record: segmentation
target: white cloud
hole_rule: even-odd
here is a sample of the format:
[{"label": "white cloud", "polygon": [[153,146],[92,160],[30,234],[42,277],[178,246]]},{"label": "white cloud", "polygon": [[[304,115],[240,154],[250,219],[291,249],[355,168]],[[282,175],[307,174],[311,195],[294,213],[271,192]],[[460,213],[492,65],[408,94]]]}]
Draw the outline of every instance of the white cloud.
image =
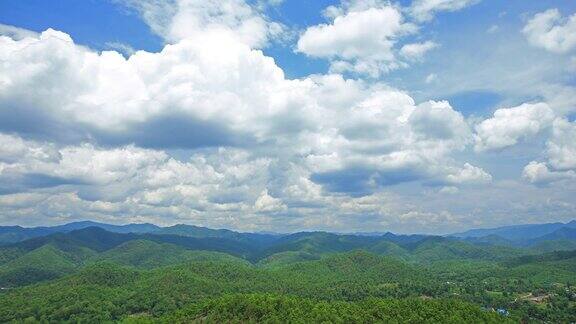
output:
[{"label": "white cloud", "polygon": [[343,0],[339,6],[330,6],[325,9],[324,15],[330,22],[308,27],[300,37],[297,44],[297,51],[313,57],[325,58],[330,60],[330,73],[341,73],[350,72],[375,78],[397,69],[409,67],[409,63],[422,60],[426,53],[440,45],[430,40],[420,42],[406,41],[408,37],[419,32],[420,26],[406,21],[405,12],[410,12],[418,18],[429,17],[436,11],[448,10],[452,11],[460,9],[477,1],[463,0],[415,1],[412,7],[406,10],[387,1],[375,0],[365,1],[353,0],[347,1]]},{"label": "white cloud", "polygon": [[[340,205],[357,194],[372,196],[393,184],[414,181],[462,184],[478,181],[473,177],[457,179],[471,167],[451,160],[450,153],[463,149],[471,139],[471,133],[463,117],[446,102],[428,102],[418,105],[405,93],[381,84],[370,85],[361,81],[344,79],[341,75],[314,76],[300,80],[287,80],[272,60],[225,35],[200,44],[184,40],[157,53],[137,52],[127,59],[114,52],[96,53],[77,45],[65,34],[49,30],[38,37],[17,41],[5,38],[0,54],[4,60],[0,90],[0,115],[15,119],[14,107],[25,107],[18,124],[3,118],[2,131],[18,134],[0,136],[0,172],[1,194],[44,193],[42,203],[17,208],[6,202],[3,213],[63,221],[77,217],[107,220],[121,218],[125,221],[183,222],[248,229],[290,226],[298,228],[322,215],[338,214]],[[249,136],[254,144],[244,148],[215,148],[235,145],[210,141],[210,133],[176,136],[173,127],[187,118],[197,121],[184,129],[209,125],[225,125],[231,137]],[[195,141],[206,147],[188,160],[180,161],[169,156],[164,149]],[[326,171],[356,183],[355,188],[342,188]],[[279,224],[274,215],[280,211],[295,215],[291,224]],[[21,121],[34,122],[34,131],[54,128],[59,134],[33,133]],[[179,116],[165,124],[156,121],[171,115]],[[131,133],[142,127],[148,130],[143,133]],[[152,139],[146,133],[156,130]],[[111,147],[104,150],[98,143]],[[20,56],[9,55],[20,50]],[[342,195],[342,189],[352,195]]]},{"label": "white cloud", "polygon": [[[2,37],[0,77],[0,179],[0,215],[29,218],[31,222],[67,221],[76,217],[124,221],[183,222],[241,229],[301,229],[311,225],[316,228],[349,229],[355,226],[386,226],[396,229],[414,230],[410,225],[425,224],[439,230],[444,223],[454,227],[477,216],[469,205],[452,209],[444,193],[470,198],[484,187],[496,186],[490,174],[470,161],[461,161],[454,157],[475,141],[467,120],[446,101],[416,102],[410,95],[381,83],[347,79],[340,75],[317,75],[290,81],[272,59],[224,32],[209,31],[167,46],[159,53],[137,52],[126,58],[113,51],[97,53],[73,43],[68,35],[49,30],[42,35],[17,41]],[[529,104],[499,112],[476,128],[482,148],[504,147],[553,127],[558,132],[548,146],[550,172],[563,172],[559,168],[570,168],[572,147],[569,128],[552,122],[554,116],[544,104]],[[170,148],[189,147],[191,156],[177,160],[168,154]],[[396,184],[416,187],[414,198],[394,194]],[[420,185],[440,197],[429,201],[422,198]],[[492,130],[506,140],[504,145],[491,138]],[[489,215],[491,204],[482,202],[479,209]],[[361,210],[364,225],[355,222]]]},{"label": "white cloud", "polygon": [[517,144],[519,140],[532,137],[551,126],[555,118],[555,112],[545,103],[527,103],[516,107],[499,109],[495,111],[493,117],[483,121],[475,127],[477,135],[475,148],[479,151],[500,149]]},{"label": "white cloud", "polygon": [[283,204],[281,199],[274,198],[268,194],[268,190],[266,188],[256,200],[254,204],[254,208],[257,212],[262,213],[271,213],[286,210],[286,206]]},{"label": "white cloud", "polygon": [[441,141],[450,148],[456,148],[463,149],[465,145],[469,142],[471,135],[470,130],[463,117],[460,113],[454,110],[447,101],[431,101],[420,104],[412,113],[409,118],[410,125],[418,140],[425,141]]},{"label": "white cloud", "polygon": [[487,33],[492,34],[493,34],[499,31],[500,27],[497,25],[492,25],[487,29]]},{"label": "white cloud", "polygon": [[463,168],[458,170],[453,174],[449,174],[447,177],[448,183],[459,184],[465,183],[478,184],[487,183],[492,181],[492,176],[482,169],[466,163]]},{"label": "white cloud", "polygon": [[165,1],[143,0],[116,0],[122,3],[136,9],[154,32],[172,43],[188,38],[194,38],[199,35],[212,32],[227,33],[238,40],[252,47],[264,47],[272,37],[277,36],[282,32],[283,28],[280,24],[270,21],[262,14],[243,0],[171,0]]},{"label": "white cloud", "polygon": [[10,163],[21,160],[31,158],[44,161],[52,161],[59,158],[59,154],[53,145],[47,144],[42,145],[31,141],[27,141],[17,136],[9,135],[0,133],[0,162],[5,162]]},{"label": "white cloud", "polygon": [[534,184],[546,184],[567,179],[576,179],[576,123],[567,121],[566,119],[558,118],[552,123],[552,133],[546,144],[547,149],[545,153],[547,161],[543,162],[531,161],[524,169],[523,174],[523,178]]},{"label": "white cloud", "polygon": [[404,57],[410,60],[421,60],[426,53],[438,47],[437,43],[431,41],[427,41],[422,43],[417,43],[407,44],[403,46],[400,50],[400,54]]},{"label": "white cloud", "polygon": [[552,135],[550,139],[547,143],[547,155],[551,166],[558,170],[567,170],[571,169],[576,171],[576,122],[570,122],[564,119],[558,119],[554,121]]},{"label": "white cloud", "polygon": [[413,17],[419,21],[427,21],[432,19],[437,12],[446,11],[451,11],[449,12],[457,11],[480,2],[480,0],[414,0],[410,8],[410,11]]},{"label": "white cloud", "polygon": [[429,74],[425,79],[425,83],[427,83],[428,84],[433,82],[437,80],[437,74],[433,73]]},{"label": "white cloud", "polygon": [[566,53],[576,48],[576,13],[566,18],[562,16],[558,9],[550,9],[543,12],[538,13],[531,18],[522,30],[530,43],[535,46],[557,53]]},{"label": "white cloud", "polygon": [[344,8],[332,8],[333,21],[328,24],[322,24],[310,27],[303,33],[298,41],[297,50],[311,56],[333,59],[336,66],[333,70],[337,71],[350,70],[376,76],[391,69],[398,68],[394,52],[394,46],[398,38],[416,31],[416,26],[405,22],[399,9],[388,5],[374,7],[358,6],[351,6]]},{"label": "white cloud", "polygon": [[32,205],[37,204],[41,202],[47,198],[46,195],[41,194],[37,193],[18,193],[16,194],[4,195],[0,195],[0,206],[12,208],[26,208]]},{"label": "white cloud", "polygon": [[[411,28],[403,24],[401,12],[392,6],[382,8],[372,8],[358,12],[354,11],[335,18],[332,24],[325,24],[311,27],[307,29],[298,42],[298,50],[309,55],[321,57],[340,57],[346,59],[354,59],[360,57],[368,57],[377,60],[393,60],[391,49],[393,45],[393,38]],[[379,30],[379,33],[374,33],[373,30]]]},{"label": "white cloud", "polygon": [[352,107],[345,120],[340,121],[339,132],[332,128],[327,134],[318,134],[315,141],[307,141],[316,144],[306,158],[307,162],[313,173],[313,180],[324,185],[332,191],[348,192],[359,195],[378,190],[383,187],[399,183],[424,180],[439,183],[485,182],[482,176],[477,179],[461,177],[455,173],[465,172],[473,166],[467,165],[462,167],[446,158],[454,151],[462,150],[471,140],[472,136],[469,128],[461,114],[453,110],[447,102],[427,102],[416,106],[411,98],[403,93],[395,91],[379,91]]},{"label": "white cloud", "polygon": [[522,174],[523,178],[531,183],[538,184],[545,184],[561,180],[570,179],[576,179],[576,172],[571,170],[567,171],[551,171],[545,163],[540,163],[532,161],[525,167]]},{"label": "white cloud", "polygon": [[[429,102],[416,106],[412,98],[402,92],[379,85],[370,86],[359,81],[347,80],[335,75],[288,81],[271,59],[224,34],[209,34],[203,42],[187,40],[166,47],[159,53],[136,52],[127,59],[115,52],[96,53],[74,44],[68,35],[50,30],[37,37],[19,41],[5,39],[3,74],[6,82],[0,83],[0,110],[7,117],[0,124],[0,129],[19,133],[25,137],[47,139],[64,144],[90,142],[108,145],[121,145],[133,143],[139,146],[163,149],[177,147],[192,148],[225,146],[250,147],[289,157],[301,156],[314,173],[329,171],[343,172],[359,163],[364,170],[373,169],[378,171],[383,184],[430,178],[444,179],[448,170],[436,166],[454,165],[445,159],[455,150],[462,150],[470,141],[471,133],[463,117],[446,102]],[[102,173],[90,171],[89,160],[97,158],[80,149],[62,152],[65,161],[86,166],[87,174],[103,181],[113,180],[116,173]],[[53,129],[55,133],[30,133],[27,128],[17,128],[22,119],[38,126],[35,131]],[[15,115],[8,109],[14,105],[26,108],[24,116]],[[412,174],[406,181],[393,174],[407,170]],[[94,181],[79,173],[71,175],[81,181]],[[30,96],[26,90],[35,87],[34,96]],[[67,178],[66,173],[49,175]],[[18,49],[20,56],[10,55]]]},{"label": "white cloud", "polygon": [[0,23],[0,36],[5,36],[9,37],[13,39],[20,40],[29,37],[37,37],[38,33],[35,32],[27,29],[20,28],[15,26],[3,24]]},{"label": "white cloud", "polygon": [[[4,193],[0,195],[0,220],[5,223],[38,224],[58,223],[88,218],[108,222],[151,222],[167,225],[178,223],[188,223],[214,227],[226,227],[244,230],[281,230],[324,229],[350,231],[377,228],[404,232],[427,231],[443,233],[469,226],[470,222],[479,219],[483,222],[504,221],[512,214],[517,221],[532,214],[537,208],[539,216],[553,205],[555,217],[566,217],[574,211],[574,206],[569,204],[571,189],[554,191],[554,182],[538,191],[517,184],[504,186],[498,182],[488,186],[467,186],[463,184],[482,184],[489,177],[477,167],[467,164],[460,168],[452,166],[443,171],[445,186],[436,193],[422,195],[417,189],[409,196],[396,194],[391,190],[382,190],[360,197],[328,192],[309,179],[307,168],[296,159],[264,158],[243,150],[227,149],[200,151],[189,158],[181,161],[169,157],[165,152],[128,146],[108,149],[83,145],[61,147],[53,160],[25,152],[13,155],[19,159],[4,163],[7,168],[0,176],[28,174],[27,183],[35,176],[64,177],[68,182],[58,182],[49,187],[44,182],[39,188],[31,187],[20,193]],[[33,151],[40,147],[49,150],[53,149],[50,144],[26,141],[26,147]],[[9,186],[13,188],[18,184],[10,181]],[[9,183],[2,178],[0,184]],[[477,203],[468,204],[472,198]],[[78,184],[71,180],[82,180]]]},{"label": "white cloud", "polygon": [[[267,131],[267,123],[270,116],[289,109],[298,112],[288,105],[297,98],[290,95],[294,87],[306,88],[302,82],[285,80],[282,72],[271,59],[224,34],[209,34],[202,42],[186,40],[164,48],[160,53],[137,52],[127,59],[116,52],[109,51],[99,54],[74,44],[68,35],[48,29],[38,37],[15,41],[9,38],[1,38],[0,56],[4,63],[0,68],[0,97],[1,113],[0,129],[7,131],[28,132],[28,136],[55,140],[76,141],[91,140],[126,143],[134,142],[144,146],[158,146],[173,143],[179,137],[150,133],[161,131],[167,117],[176,115],[183,125],[205,124],[203,138],[191,138],[183,132],[179,145],[203,146],[205,141],[236,141],[244,136],[256,137]],[[27,127],[31,123],[36,123],[36,127],[29,131],[18,127]],[[9,113],[9,108],[16,106],[20,109]],[[237,131],[239,136],[228,134]],[[32,88],[36,89],[32,94],[28,91]]]},{"label": "white cloud", "polygon": [[452,186],[443,186],[439,191],[440,193],[445,194],[455,194],[459,193],[460,190],[456,187]]}]

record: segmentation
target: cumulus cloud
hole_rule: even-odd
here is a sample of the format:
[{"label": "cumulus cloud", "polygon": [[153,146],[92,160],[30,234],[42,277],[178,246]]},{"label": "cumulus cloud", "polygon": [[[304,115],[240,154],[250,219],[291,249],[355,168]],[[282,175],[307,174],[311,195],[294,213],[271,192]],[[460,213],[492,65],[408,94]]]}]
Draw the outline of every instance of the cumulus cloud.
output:
[{"label": "cumulus cloud", "polygon": [[501,28],[497,25],[492,25],[485,31],[489,34],[492,34],[497,33],[500,29]]},{"label": "cumulus cloud", "polygon": [[547,143],[547,153],[551,166],[558,170],[576,170],[576,123],[567,121],[566,119],[558,119],[554,121],[553,128],[552,137]]},{"label": "cumulus cloud", "polygon": [[[418,34],[421,26],[406,20],[406,13],[411,11],[386,1],[376,0],[367,1],[349,0],[344,0],[337,6],[329,6],[324,11],[324,16],[328,19],[327,23],[308,27],[301,35],[297,43],[296,50],[309,56],[323,58],[330,60],[330,71],[334,73],[351,72],[357,74],[366,75],[376,78],[396,69],[409,67],[411,63],[421,61],[426,53],[440,45],[430,40],[419,42],[410,41],[410,36]],[[451,0],[449,4],[438,3],[432,4],[424,4],[431,7],[430,12],[437,10],[445,10],[454,5]]]},{"label": "cumulus cloud", "polygon": [[282,211],[286,209],[286,207],[283,203],[281,199],[275,198],[269,195],[267,189],[265,189],[256,200],[254,204],[254,208],[257,212],[262,213],[270,213]]},{"label": "cumulus cloud", "polygon": [[45,144],[44,145],[31,141],[27,141],[17,136],[9,135],[0,133],[0,162],[10,163],[31,158],[44,161],[51,161],[59,158],[58,152],[52,144]]},{"label": "cumulus cloud", "polygon": [[447,175],[448,182],[454,184],[471,183],[475,184],[482,183],[487,183],[492,181],[492,176],[482,169],[473,165],[466,163],[462,169],[458,169],[455,173]]},{"label": "cumulus cloud", "polygon": [[116,0],[121,3],[137,10],[150,27],[152,31],[161,36],[168,42],[173,43],[185,39],[194,38],[199,35],[212,32],[225,33],[252,47],[264,47],[272,37],[277,36],[283,31],[283,26],[266,18],[263,14],[243,0],[170,0],[166,1],[144,0]]},{"label": "cumulus cloud", "polygon": [[576,13],[568,17],[563,17],[558,9],[549,9],[533,16],[526,24],[522,31],[532,45],[536,46],[555,53],[566,53],[576,48]]},{"label": "cumulus cloud", "polygon": [[[18,40],[1,37],[2,75],[0,82],[0,163],[1,193],[15,199],[29,193],[38,193],[35,207],[17,209],[6,197],[5,213],[25,212],[61,220],[73,215],[104,220],[125,215],[127,221],[184,221],[213,226],[272,228],[280,221],[276,215],[289,213],[294,227],[312,224],[310,217],[340,213],[339,206],[348,201],[379,194],[386,188],[400,183],[419,182],[435,186],[459,186],[471,183],[486,183],[490,175],[477,167],[451,159],[452,153],[462,150],[472,141],[472,133],[462,115],[444,101],[433,101],[416,104],[408,94],[382,84],[346,79],[340,75],[317,75],[289,81],[270,58],[223,33],[209,35],[204,43],[183,40],[156,53],[139,51],[126,58],[112,50],[98,53],[77,45],[65,33],[49,30],[39,35]],[[191,159],[177,160],[166,153],[171,148],[194,149]]]},{"label": "cumulus cloud", "polygon": [[410,60],[418,60],[422,59],[425,54],[429,51],[434,49],[438,47],[437,43],[431,41],[427,41],[422,43],[413,43],[404,45],[400,50],[400,54],[404,57]]},{"label": "cumulus cloud", "polygon": [[[574,206],[563,202],[570,202],[570,190],[554,191],[552,186],[545,186],[546,193],[530,190],[519,185],[463,186],[472,183],[481,183],[489,178],[476,168],[468,165],[447,168],[437,194],[421,195],[417,189],[410,195],[400,195],[388,190],[378,190],[371,194],[358,196],[323,190],[322,186],[309,179],[310,175],[305,163],[299,163],[293,158],[265,157],[239,149],[202,150],[185,159],[177,160],[161,150],[144,149],[133,146],[106,148],[85,145],[54,148],[53,144],[24,140],[12,135],[5,135],[7,143],[26,143],[19,150],[4,154],[0,169],[1,184],[9,183],[12,189],[16,184],[3,177],[13,174],[28,175],[29,180],[44,176],[61,177],[66,181],[46,186],[32,182],[20,192],[3,192],[0,196],[0,219],[6,223],[40,224],[59,223],[86,218],[111,222],[151,222],[162,224],[189,223],[215,227],[227,227],[245,230],[284,230],[321,229],[342,230],[380,228],[410,233],[417,229],[441,233],[467,227],[472,220],[481,219],[487,221],[482,215],[492,215],[504,222],[511,214],[518,219],[546,209],[546,205],[554,204],[554,211],[569,216],[574,210]],[[52,154],[35,154],[39,149]],[[468,204],[472,196],[478,203]],[[527,197],[531,197],[528,205],[524,202]]]},{"label": "cumulus cloud", "polygon": [[[440,231],[445,226],[462,226],[482,212],[489,215],[493,206],[507,205],[509,196],[493,197],[485,188],[502,185],[465,154],[458,154],[474,143],[478,151],[506,148],[550,129],[551,138],[546,142],[546,161],[526,167],[524,177],[535,184],[572,176],[574,168],[574,124],[556,117],[549,104],[540,103],[502,109],[471,129],[470,122],[447,101],[416,102],[409,94],[382,83],[348,79],[339,74],[315,75],[290,81],[272,59],[255,48],[267,45],[277,28],[257,9],[241,1],[207,2],[178,0],[169,2],[146,1],[129,2],[169,44],[157,53],[138,51],[121,55],[114,51],[96,52],[77,44],[65,33],[49,30],[40,34],[0,37],[0,173],[0,217],[26,217],[29,223],[61,222],[81,218],[118,221],[150,221],[163,224],[182,222],[248,230],[346,229],[377,226],[389,229],[413,231],[415,226]],[[416,31],[416,26],[406,22],[400,10],[384,1],[348,1],[324,11],[329,23],[308,28],[297,45],[301,53],[331,59],[332,71],[382,72],[402,63],[399,59],[416,61],[437,45],[430,41],[404,43],[400,38]],[[429,7],[428,14],[459,8],[453,0]],[[462,202],[479,193],[485,194],[474,209]],[[394,190],[413,190],[414,196],[397,195]],[[554,193],[563,201],[562,193]]]},{"label": "cumulus cloud", "polygon": [[428,75],[427,75],[424,81],[428,84],[432,83],[438,79],[438,78],[437,74],[433,73],[432,73]]},{"label": "cumulus cloud", "polygon": [[318,25],[310,27],[302,34],[297,44],[297,50],[311,56],[333,59],[332,70],[339,72],[349,70],[375,76],[399,66],[394,53],[394,46],[399,37],[413,33],[418,29],[415,25],[405,22],[400,9],[386,4],[375,3],[370,6],[356,2],[338,7],[330,7],[328,13],[333,19],[331,23]]},{"label": "cumulus cloud", "polygon": [[21,28],[15,26],[3,24],[0,23],[0,36],[5,36],[18,40],[28,37],[34,37],[38,35],[39,34],[35,32],[27,29]]},{"label": "cumulus cloud", "polygon": [[546,144],[547,149],[545,153],[546,158],[545,162],[532,161],[523,170],[523,178],[531,183],[538,184],[547,184],[561,180],[572,179],[576,179],[576,123],[567,120],[562,118],[557,118],[552,125],[552,133]]},{"label": "cumulus cloud", "polygon": [[525,167],[522,174],[523,178],[531,183],[538,184],[545,184],[561,180],[570,179],[576,179],[576,172],[571,170],[567,171],[556,171],[550,170],[548,166],[544,163],[532,161]]},{"label": "cumulus cloud", "polygon": [[487,119],[476,125],[475,129],[477,134],[475,147],[477,151],[492,150],[500,149],[517,144],[520,140],[534,136],[551,126],[555,118],[555,112],[545,103],[527,103],[516,107],[499,109],[495,111],[493,117]]},{"label": "cumulus cloud", "polygon": [[[369,194],[383,187],[413,181],[423,180],[439,184],[453,182],[448,176],[462,168],[446,158],[451,152],[463,149],[471,139],[471,132],[462,115],[454,110],[447,102],[427,102],[416,106],[411,98],[403,93],[395,91],[379,91],[352,108],[347,120],[342,122],[340,134],[332,134],[332,139],[324,141],[306,158],[313,172],[312,180],[325,186],[329,191],[344,192],[357,196]],[[324,138],[329,139],[328,133]]]},{"label": "cumulus cloud", "polygon": [[[127,59],[115,52],[96,53],[77,45],[64,33],[48,30],[36,38],[27,38],[20,41],[5,38],[2,54],[6,63],[2,67],[5,82],[0,85],[0,114],[6,118],[0,124],[0,130],[17,133],[26,138],[47,139],[64,144],[78,144],[86,141],[101,145],[124,145],[132,143],[142,147],[162,149],[215,147],[264,148],[278,154],[304,156],[313,173],[349,169],[361,164],[363,168],[401,172],[407,169],[408,178],[380,174],[380,182],[386,184],[430,177],[443,177],[441,168],[432,169],[437,164],[445,165],[445,157],[455,150],[461,150],[470,140],[470,131],[462,116],[446,102],[427,102],[417,106],[411,97],[397,90],[345,79],[340,76],[317,76],[301,80],[288,80],[270,58],[223,34],[216,38],[211,33],[203,43],[186,40],[167,46],[159,53],[137,52]],[[25,94],[30,87],[37,89],[33,96]],[[21,55],[9,55],[18,50]]]},{"label": "cumulus cloud", "polygon": [[[68,35],[49,29],[37,38],[26,38],[20,41],[2,37],[0,55],[4,61],[0,83],[0,131],[24,133],[27,137],[71,142],[94,141],[111,144],[135,143],[147,147],[198,147],[218,145],[241,145],[255,140],[266,130],[269,116],[291,108],[289,92],[292,86],[299,87],[299,81],[286,81],[282,72],[271,59],[224,34],[207,36],[204,42],[185,41],[169,46],[159,53],[138,52],[126,59],[115,51],[96,53],[74,44]],[[171,133],[165,132],[167,126],[172,129]],[[37,89],[32,93],[28,92],[32,88]]]},{"label": "cumulus cloud", "polygon": [[[254,158],[242,151],[220,149],[213,155],[195,154],[185,161],[176,160],[163,151],[126,146],[112,149],[104,149],[85,144],[80,146],[68,146],[58,149],[55,157],[48,158],[43,154],[35,154],[43,144],[28,141],[29,146],[20,152],[13,153],[11,161],[2,162],[0,170],[1,189],[12,189],[3,193],[8,194],[4,206],[13,207],[15,198],[22,197],[29,191],[44,192],[46,196],[66,197],[71,192],[76,202],[70,208],[85,208],[88,204],[91,212],[118,216],[135,217],[140,212],[152,213],[156,210],[163,210],[171,219],[186,218],[202,213],[209,217],[231,212],[251,214],[256,211],[270,211],[278,206],[276,198],[256,194],[266,185],[268,175],[266,171],[272,160],[268,158]],[[45,179],[60,179],[60,182],[44,183]],[[18,138],[11,136],[12,142],[19,142]],[[251,207],[252,202],[256,201],[255,208]]]},{"label": "cumulus cloud", "polygon": [[416,20],[421,21],[428,21],[432,19],[437,12],[446,11],[452,12],[457,11],[480,2],[480,0],[414,0],[410,8],[410,13]]}]

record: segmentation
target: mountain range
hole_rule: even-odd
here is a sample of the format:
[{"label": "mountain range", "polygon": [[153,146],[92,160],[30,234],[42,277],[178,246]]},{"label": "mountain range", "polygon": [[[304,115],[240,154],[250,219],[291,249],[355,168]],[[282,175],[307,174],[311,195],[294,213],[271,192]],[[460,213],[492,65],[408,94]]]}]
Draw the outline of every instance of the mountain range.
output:
[{"label": "mountain range", "polygon": [[516,225],[484,229],[472,229],[465,232],[452,234],[451,236],[467,238],[474,238],[485,237],[493,235],[512,241],[523,241],[533,239],[554,233],[556,231],[563,228],[569,228],[576,229],[576,219],[567,223],[555,222],[557,223],[534,224]]},{"label": "mountain range", "polygon": [[[148,224],[113,225],[87,221],[51,227],[26,228],[17,226],[0,227],[0,321],[24,320],[31,316],[37,320],[68,321],[73,314],[87,321],[116,320],[133,316],[185,316],[174,321],[189,322],[206,315],[174,313],[183,305],[200,298],[216,298],[225,293],[266,293],[289,294],[298,298],[320,298],[327,300],[353,301],[371,297],[390,297],[397,298],[431,296],[446,299],[462,294],[462,300],[486,304],[503,303],[502,295],[492,295],[494,290],[506,291],[506,305],[516,305],[514,300],[527,295],[526,291],[558,289],[565,292],[576,279],[576,240],[574,222],[523,226],[471,231],[447,236],[421,235],[400,235],[388,232],[341,234],[317,231],[286,234],[264,233],[245,233],[187,225],[164,227]],[[554,313],[536,314],[537,310],[522,308],[518,313],[549,320]],[[253,297],[244,296],[225,307],[234,307]],[[257,295],[255,303],[271,295]],[[559,314],[571,319],[567,308]],[[451,306],[441,304],[445,312],[451,312]],[[70,301],[68,296],[76,296],[77,301]],[[233,310],[235,317],[242,310]],[[476,306],[467,311],[481,310]],[[412,303],[398,298],[398,302]]]},{"label": "mountain range", "polygon": [[[271,243],[280,238],[296,238],[300,236],[307,236],[311,233],[304,232],[289,234],[265,233],[243,233],[225,229],[213,229],[197,226],[180,224],[167,227],[162,227],[152,224],[137,224],[115,225],[89,221],[80,221],[57,226],[43,227],[0,226],[0,246],[57,233],[66,233],[91,227],[97,227],[113,233],[125,233],[163,235],[172,235],[196,238],[210,238],[229,239],[247,244],[266,245]],[[576,240],[576,220],[566,223],[555,223],[516,225],[485,229],[472,229],[464,232],[451,234],[444,237],[467,241],[476,244],[528,247],[538,245],[544,242],[560,240]],[[342,233],[337,235],[345,237],[355,237],[358,241],[362,237],[369,242],[373,238],[383,238],[394,243],[404,243],[415,242],[434,235],[399,235],[389,232],[373,232],[369,233]],[[316,233],[335,234],[337,233],[316,232]]]},{"label": "mountain range", "polygon": [[362,250],[379,255],[390,256],[409,262],[426,263],[451,260],[489,260],[496,261],[554,251],[576,250],[576,222],[513,226],[491,229],[474,230],[447,236],[419,235],[399,235],[388,232],[381,234],[340,234],[325,232],[303,232],[288,234],[242,233],[224,229],[214,229],[182,224],[163,228],[152,224],[113,225],[89,221],[84,221],[57,226],[28,228],[16,226],[0,226],[0,287],[18,286],[56,278],[74,272],[82,266],[98,261],[112,260],[142,267],[175,263],[194,258],[195,253],[220,253],[245,260],[251,263],[272,266],[319,259],[324,255]]}]

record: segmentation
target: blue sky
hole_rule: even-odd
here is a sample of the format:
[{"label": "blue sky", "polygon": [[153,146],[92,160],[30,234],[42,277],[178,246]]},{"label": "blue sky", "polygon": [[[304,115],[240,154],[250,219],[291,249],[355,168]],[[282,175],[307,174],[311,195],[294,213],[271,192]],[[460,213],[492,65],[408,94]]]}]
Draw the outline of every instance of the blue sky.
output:
[{"label": "blue sky", "polygon": [[42,225],[89,219],[119,223],[148,221],[161,224],[182,223],[247,230],[291,231],[316,229],[342,231],[387,230],[402,232],[445,233],[469,228],[574,219],[576,184],[576,3],[572,1],[421,0],[267,1],[128,0],[52,1],[0,1],[1,69],[0,93],[0,224]]}]

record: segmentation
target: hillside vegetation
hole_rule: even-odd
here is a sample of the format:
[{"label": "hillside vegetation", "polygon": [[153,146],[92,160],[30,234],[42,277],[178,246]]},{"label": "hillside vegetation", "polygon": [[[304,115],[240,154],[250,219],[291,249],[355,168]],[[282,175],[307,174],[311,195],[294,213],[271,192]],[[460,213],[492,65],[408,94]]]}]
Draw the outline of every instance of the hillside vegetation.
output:
[{"label": "hillside vegetation", "polygon": [[194,322],[315,322],[319,321],[355,323],[422,321],[439,323],[529,321],[567,322],[576,321],[576,251],[558,251],[543,253],[530,247],[491,244],[450,237],[382,235],[342,235],[320,232],[297,233],[290,235],[251,234],[220,230],[200,230],[166,233],[126,233],[110,232],[99,227],[87,227],[73,231],[53,233],[0,247],[0,322],[25,321],[62,322]]}]

